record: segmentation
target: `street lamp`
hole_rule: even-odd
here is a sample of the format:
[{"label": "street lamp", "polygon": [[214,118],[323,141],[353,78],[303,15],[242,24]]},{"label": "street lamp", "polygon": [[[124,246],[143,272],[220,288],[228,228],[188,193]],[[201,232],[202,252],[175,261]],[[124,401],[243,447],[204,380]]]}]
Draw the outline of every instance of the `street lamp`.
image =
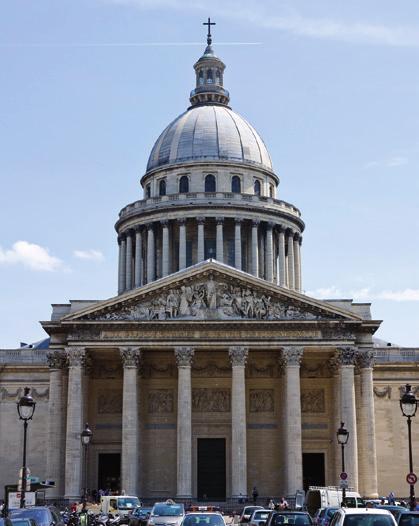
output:
[{"label": "street lamp", "polygon": [[[337,432],[337,440],[341,447],[342,469],[342,473],[345,473],[345,467],[344,448],[348,441],[349,437],[349,431],[344,427],[344,423],[342,422],[341,421],[341,425]],[[346,494],[346,489],[344,485],[342,488],[342,503],[345,504]]]},{"label": "street lamp", "polygon": [[[417,408],[418,402],[414,394],[411,390],[411,385],[406,383],[405,391],[400,400],[400,406],[403,416],[407,418],[408,432],[409,458],[409,474],[413,474],[412,440],[411,435],[411,418],[415,416]],[[415,510],[415,497],[414,484],[410,483],[410,510],[413,511]]]},{"label": "street lamp", "polygon": [[87,457],[88,447],[92,437],[93,433],[89,427],[88,423],[85,423],[85,427],[81,433],[81,440],[84,450],[84,484],[83,499],[85,503],[87,500]]},{"label": "street lamp", "polygon": [[20,420],[23,420],[24,424],[23,458],[22,467],[22,487],[20,501],[20,508],[24,508],[25,504],[25,494],[27,477],[26,474],[27,469],[26,464],[27,435],[28,421],[32,419],[35,409],[36,403],[30,395],[30,388],[25,387],[23,396],[19,400],[17,403],[17,409]]}]

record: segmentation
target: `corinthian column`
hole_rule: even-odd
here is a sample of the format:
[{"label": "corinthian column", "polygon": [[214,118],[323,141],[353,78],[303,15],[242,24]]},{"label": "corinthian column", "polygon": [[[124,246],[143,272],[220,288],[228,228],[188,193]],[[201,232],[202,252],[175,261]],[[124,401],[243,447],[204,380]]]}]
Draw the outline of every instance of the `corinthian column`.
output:
[{"label": "corinthian column", "polygon": [[297,292],[301,292],[301,273],[300,250],[300,235],[296,233],[294,237],[294,269],[295,289]]},{"label": "corinthian column", "polygon": [[193,349],[189,347],[177,347],[175,350],[175,356],[178,367],[178,398],[177,421],[177,497],[188,499],[192,498],[192,400],[191,377],[191,366],[194,353]]},{"label": "corinthian column", "polygon": [[151,223],[147,225],[147,283],[154,281],[155,277],[155,240],[153,224]]},{"label": "corinthian column", "polygon": [[120,352],[123,364],[123,399],[122,422],[122,443],[121,466],[121,487],[127,495],[138,495],[138,471],[139,462],[138,453],[139,449],[138,394],[138,367],[141,354],[139,349],[128,347],[121,347]]},{"label": "corinthian column", "polygon": [[295,491],[303,489],[302,470],[302,442],[301,419],[301,402],[300,379],[300,366],[303,354],[303,348],[289,346],[282,349],[281,360],[284,372],[285,380],[284,384],[285,390],[284,402],[285,408],[285,419],[286,425],[284,429],[285,433],[285,476],[286,490],[287,494],[295,494]]},{"label": "corinthian column", "polygon": [[231,472],[232,474],[232,498],[239,498],[247,495],[247,468],[246,413],[245,367],[249,349],[245,347],[231,347],[229,350],[229,355],[232,366],[232,393],[231,402],[232,424]]},{"label": "corinthian column", "polygon": [[122,270],[123,266],[123,251],[122,240],[120,236],[118,236],[118,247],[119,251],[118,264],[118,294],[122,293],[124,289],[124,284],[122,280],[123,272]]},{"label": "corinthian column", "polygon": [[375,429],[374,395],[373,390],[373,375],[374,353],[369,349],[359,351],[358,364],[360,369],[361,393],[361,398],[356,402],[359,409],[358,420],[359,426],[358,430],[359,456],[359,481],[361,494],[368,498],[378,498],[378,492]]},{"label": "corinthian column", "polygon": [[283,287],[286,285],[286,267],[285,244],[285,234],[283,229],[281,226],[278,236],[278,265],[279,269],[278,274],[279,279],[278,284]]},{"label": "corinthian column", "polygon": [[253,220],[252,223],[251,249],[251,259],[252,265],[251,269],[254,276],[258,277],[259,273],[259,263],[258,242],[259,244],[258,235],[258,230],[259,220]]},{"label": "corinthian column", "polygon": [[348,480],[349,486],[353,487],[355,491],[358,491],[358,456],[356,415],[355,392],[354,370],[357,353],[355,348],[351,347],[343,347],[336,350],[336,358],[340,366],[341,371],[340,375],[341,383],[341,419],[349,433],[349,439],[345,449],[345,468],[348,475]]},{"label": "corinthian column", "polygon": [[161,220],[162,230],[162,276],[164,277],[169,274],[169,239],[168,220]]},{"label": "corinthian column", "polygon": [[180,219],[178,219],[179,229],[179,270],[186,268],[186,227],[185,222],[186,222],[184,218]]},{"label": "corinthian column", "polygon": [[204,261],[205,256],[204,243],[204,233],[205,217],[197,217],[198,232],[197,253],[197,261],[198,263],[202,261]]},{"label": "corinthian column", "polygon": [[293,232],[289,230],[287,239],[288,253],[287,257],[288,267],[288,286],[291,290],[295,288],[295,272],[294,253]]},{"label": "corinthian column", "polygon": [[224,218],[218,217],[216,220],[216,258],[219,262],[223,263],[224,261],[224,243],[223,232]]},{"label": "corinthian column", "polygon": [[273,223],[267,223],[266,236],[266,252],[265,256],[266,276],[265,276],[267,281],[272,282],[273,280],[273,230],[272,232],[273,227]]},{"label": "corinthian column", "polygon": [[83,394],[85,390],[84,387],[84,369],[86,365],[87,357],[86,349],[79,347],[68,347],[66,352],[69,366],[67,411],[67,416],[65,462],[65,499],[78,500],[81,494],[82,476],[82,446],[80,436],[83,428],[84,414]]},{"label": "corinthian column", "polygon": [[48,495],[52,497],[62,496],[64,491],[63,462],[64,458],[63,451],[63,443],[65,443],[65,423],[64,419],[65,413],[63,399],[63,369],[66,364],[66,356],[64,352],[59,350],[47,353],[47,361],[49,368],[49,391],[48,414],[48,442],[46,450],[47,454],[47,461],[46,470],[47,478],[56,481],[55,487],[50,489]]},{"label": "corinthian column", "polygon": [[121,261],[120,286],[119,288],[122,294],[126,289],[126,240],[125,235],[122,235],[121,238],[120,248],[121,254]]},{"label": "corinthian column", "polygon": [[241,241],[241,219],[235,219],[235,268],[239,269],[240,271],[242,268],[242,249],[241,251],[242,246]]},{"label": "corinthian column", "polygon": [[133,238],[133,234],[131,230],[127,232],[126,241],[126,279],[125,290],[132,290],[132,254]]},{"label": "corinthian column", "polygon": [[143,271],[142,254],[142,233],[140,227],[137,227],[136,233],[135,252],[135,265],[134,278],[134,282],[136,289],[142,285],[142,275]]}]

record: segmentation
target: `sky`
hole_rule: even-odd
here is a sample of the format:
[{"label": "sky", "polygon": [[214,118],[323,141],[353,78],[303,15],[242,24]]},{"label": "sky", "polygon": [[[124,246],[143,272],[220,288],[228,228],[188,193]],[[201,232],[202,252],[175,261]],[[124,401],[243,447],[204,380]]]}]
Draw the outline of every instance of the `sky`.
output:
[{"label": "sky", "polygon": [[209,15],[217,24],[213,30],[214,49],[227,65],[223,84],[230,91],[232,108],[252,123],[266,143],[280,179],[279,198],[299,206],[306,225],[302,249],[303,289],[319,299],[341,297],[372,303],[373,318],[385,320],[375,336],[403,346],[419,346],[419,3],[415,0],[350,0],[239,0],[35,0],[4,0],[0,1],[0,320],[0,348],[15,348],[22,342],[34,342],[46,336],[38,322],[51,318],[51,303],[65,303],[71,299],[104,299],[117,293],[117,245],[114,227],[120,208],[142,197],[139,179],[143,175],[151,148],[164,127],[187,108],[189,92],[194,86],[193,64],[205,48],[205,21]]}]

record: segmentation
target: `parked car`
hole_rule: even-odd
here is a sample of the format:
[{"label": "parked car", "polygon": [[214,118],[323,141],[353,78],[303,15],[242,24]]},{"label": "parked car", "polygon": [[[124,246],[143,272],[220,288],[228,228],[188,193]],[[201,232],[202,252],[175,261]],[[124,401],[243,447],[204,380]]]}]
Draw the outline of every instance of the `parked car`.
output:
[{"label": "parked car", "polygon": [[132,513],[127,516],[129,526],[146,526],[148,520],[152,510],[152,507],[137,507]]},{"label": "parked car", "polygon": [[11,519],[12,526],[37,526],[37,525],[34,519],[26,518],[27,519],[19,518],[14,518],[16,519]]},{"label": "parked car", "polygon": [[252,506],[245,506],[242,511],[239,518],[239,524],[245,524],[249,523],[251,515],[252,515],[255,510],[264,509],[262,506],[250,505]]},{"label": "parked car", "polygon": [[381,509],[390,511],[393,515],[397,522],[397,520],[399,516],[402,512],[407,510],[407,508],[401,506],[395,505],[379,505],[375,506],[375,509]]},{"label": "parked car", "polygon": [[336,511],[329,526],[397,526],[394,516],[388,510],[373,508],[341,508]]},{"label": "parked car", "polygon": [[62,518],[58,510],[53,506],[34,506],[29,508],[13,509],[9,511],[9,518],[13,520],[16,519],[33,519],[37,526],[65,526]]},{"label": "parked car", "polygon": [[266,526],[279,526],[291,524],[297,526],[312,526],[313,522],[311,516],[306,512],[285,510],[283,511],[271,511],[266,522]]},{"label": "parked car", "polygon": [[258,510],[254,510],[250,518],[249,522],[249,526],[263,526],[265,523],[271,511],[272,510],[266,509],[256,509]]},{"label": "parked car", "polygon": [[329,526],[331,520],[338,507],[327,507],[317,510],[317,511],[313,518],[313,523],[317,526]]},{"label": "parked car", "polygon": [[182,522],[185,515],[184,505],[181,503],[175,503],[173,500],[169,499],[164,502],[159,502],[155,503],[151,511],[147,524],[149,526],[180,526],[181,522]]},{"label": "parked car", "polygon": [[419,511],[413,511],[403,510],[403,511],[399,513],[397,520],[398,525],[401,526],[419,526]]},{"label": "parked car", "polygon": [[12,523],[10,519],[8,518],[4,518],[0,517],[0,526],[12,526]]},{"label": "parked car", "polygon": [[224,518],[220,512],[192,512],[185,515],[181,526],[226,526]]}]

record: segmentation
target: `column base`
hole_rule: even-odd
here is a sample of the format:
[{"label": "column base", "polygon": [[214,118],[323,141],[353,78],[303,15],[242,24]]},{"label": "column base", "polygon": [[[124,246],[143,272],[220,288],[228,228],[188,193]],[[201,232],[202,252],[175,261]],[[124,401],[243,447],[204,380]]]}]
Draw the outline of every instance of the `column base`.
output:
[{"label": "column base", "polygon": [[193,498],[193,496],[191,494],[187,495],[178,495],[180,494],[176,495],[176,500],[192,500]]}]

